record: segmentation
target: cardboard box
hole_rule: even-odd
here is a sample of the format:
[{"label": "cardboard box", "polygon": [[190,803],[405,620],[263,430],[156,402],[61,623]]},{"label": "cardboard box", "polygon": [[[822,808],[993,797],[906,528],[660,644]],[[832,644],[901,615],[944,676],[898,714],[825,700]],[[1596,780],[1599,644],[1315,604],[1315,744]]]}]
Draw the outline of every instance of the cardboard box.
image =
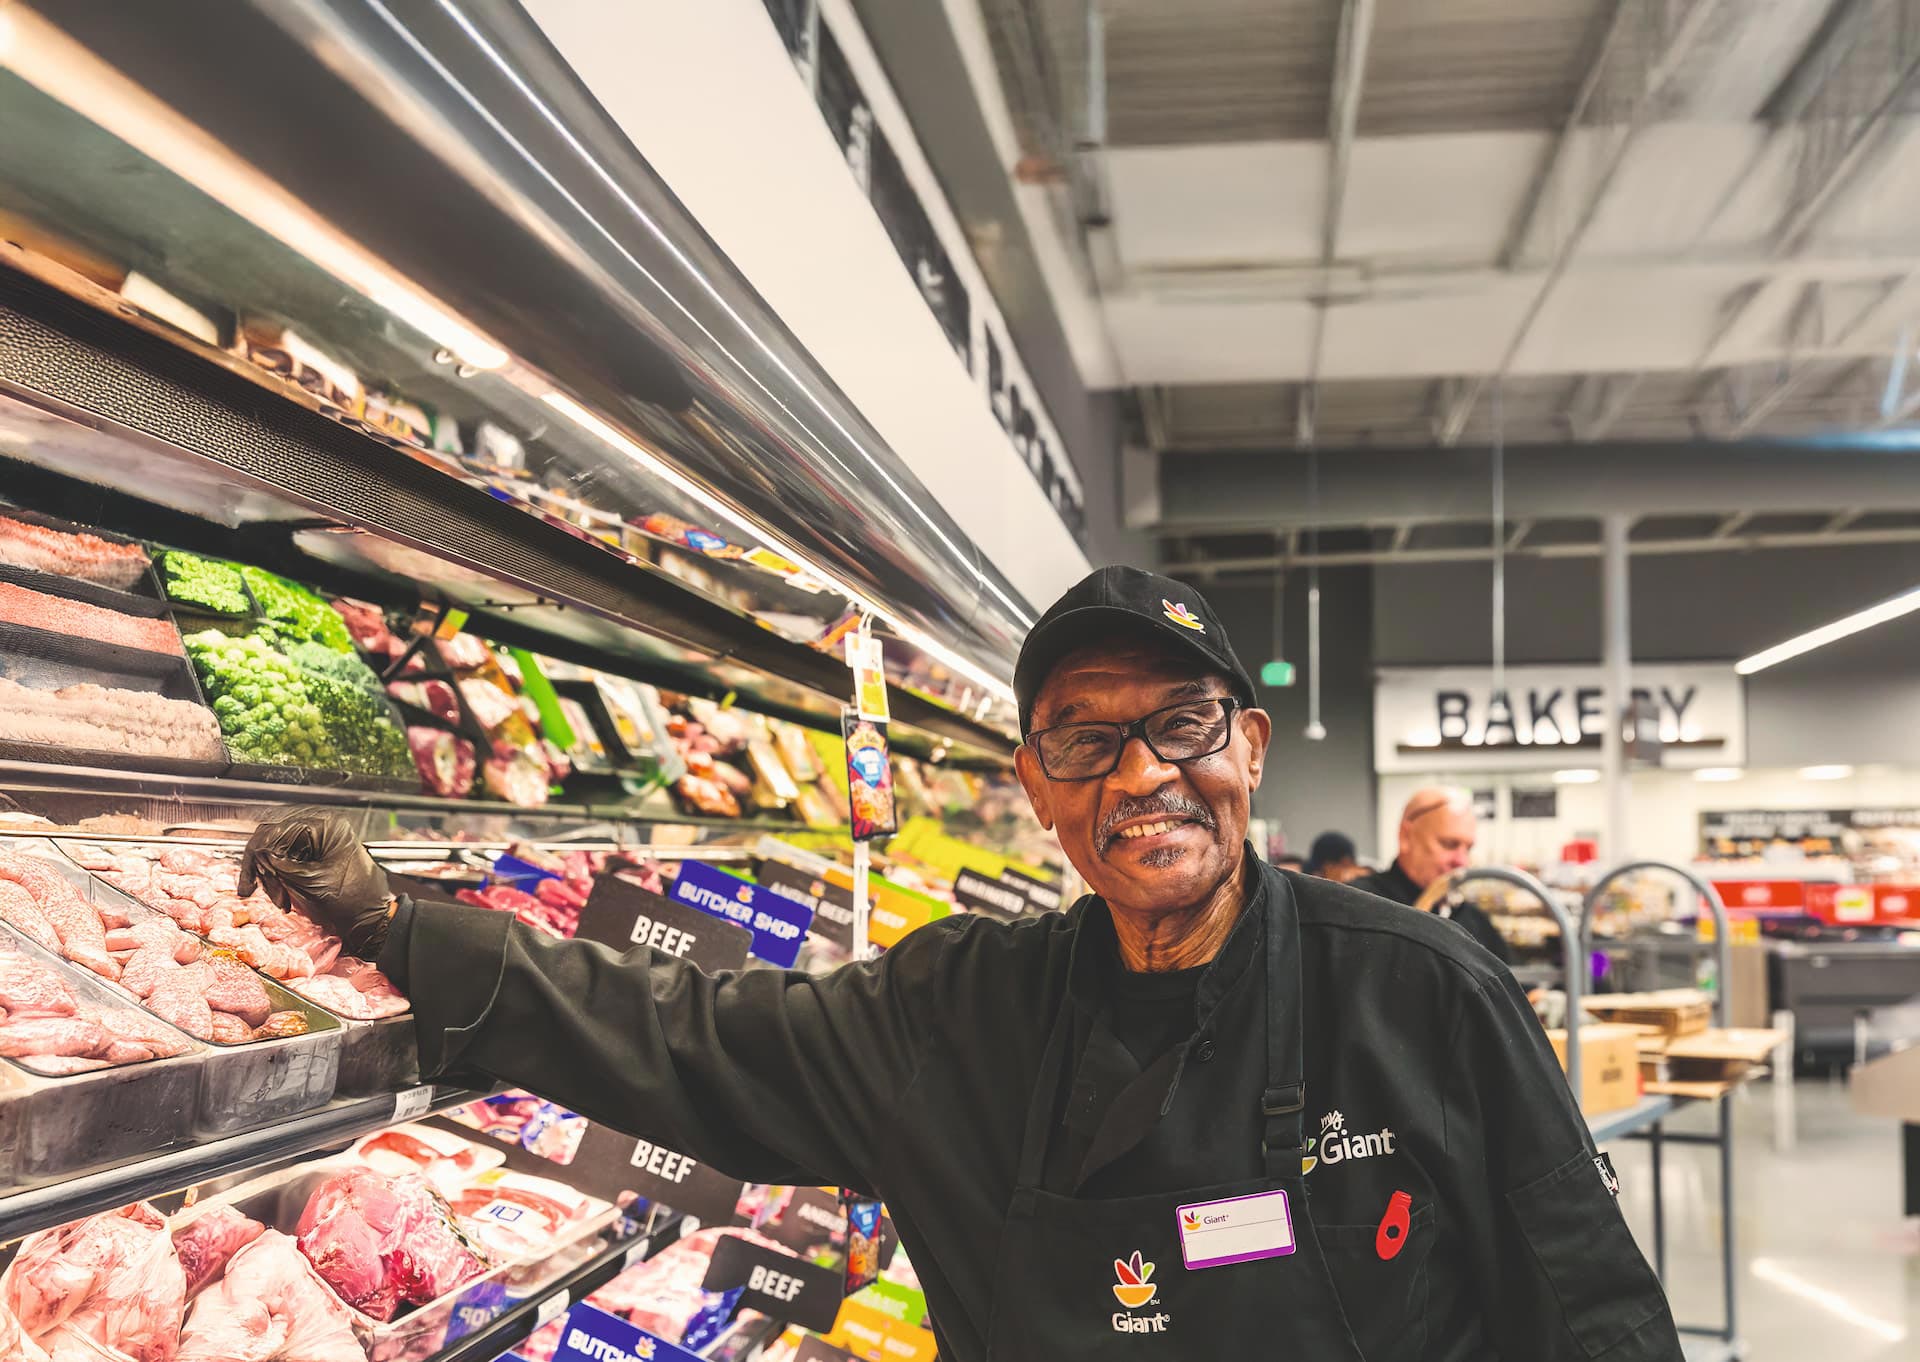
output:
[{"label": "cardboard box", "polygon": [[1585,998],[1581,1001],[1586,1010],[1604,1021],[1654,1027],[1667,1037],[1679,1037],[1699,1033],[1707,1028],[1711,1014],[1711,1001],[1706,993],[1693,989],[1673,989],[1654,992],[1605,994]]},{"label": "cardboard box", "polygon": [[[1636,1026],[1589,1022],[1580,1032],[1581,1079],[1580,1108],[1587,1115],[1597,1115],[1634,1105],[1641,1093],[1639,1045],[1642,1035]],[[1566,1030],[1551,1030],[1547,1033],[1562,1067],[1566,1068]]]},{"label": "cardboard box", "polygon": [[1850,1073],[1849,1086],[1852,1105],[1861,1114],[1920,1124],[1920,1046],[1913,1046],[1853,1067]]}]

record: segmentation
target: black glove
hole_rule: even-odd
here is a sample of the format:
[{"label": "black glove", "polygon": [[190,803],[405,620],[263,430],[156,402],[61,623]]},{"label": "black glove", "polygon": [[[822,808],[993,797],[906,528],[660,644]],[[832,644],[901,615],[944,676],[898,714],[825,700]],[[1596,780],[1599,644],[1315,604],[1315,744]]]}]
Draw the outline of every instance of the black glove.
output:
[{"label": "black glove", "polygon": [[243,852],[237,891],[243,898],[259,886],[278,907],[303,910],[326,930],[343,938],[345,952],[367,960],[378,957],[390,922],[393,899],[385,875],[360,842],[346,816],[333,809],[292,806],[259,823]]}]

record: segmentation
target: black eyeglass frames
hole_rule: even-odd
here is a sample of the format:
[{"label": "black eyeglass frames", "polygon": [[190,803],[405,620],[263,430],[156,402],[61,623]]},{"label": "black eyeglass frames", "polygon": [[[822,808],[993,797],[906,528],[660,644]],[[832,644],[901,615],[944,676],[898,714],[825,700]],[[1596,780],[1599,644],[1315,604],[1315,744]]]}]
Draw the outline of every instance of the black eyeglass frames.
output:
[{"label": "black eyeglass frames", "polygon": [[1162,762],[1188,762],[1218,753],[1230,742],[1232,716],[1242,702],[1233,697],[1217,697],[1185,701],[1160,708],[1130,723],[1098,722],[1070,723],[1030,733],[1026,740],[1049,779],[1060,781],[1083,781],[1107,777],[1117,768],[1128,742],[1138,736]]}]

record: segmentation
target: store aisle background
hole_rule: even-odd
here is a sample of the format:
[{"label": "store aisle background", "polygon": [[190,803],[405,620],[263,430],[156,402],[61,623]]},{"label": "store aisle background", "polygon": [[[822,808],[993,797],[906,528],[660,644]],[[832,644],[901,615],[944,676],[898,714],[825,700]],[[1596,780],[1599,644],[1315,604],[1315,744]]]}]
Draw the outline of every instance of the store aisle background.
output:
[{"label": "store aisle background", "polygon": [[[1920,1357],[1920,1223],[1901,1217],[1900,1128],[1891,1121],[1856,1114],[1840,1081],[1801,1079],[1790,1088],[1791,1118],[1773,1084],[1762,1081],[1737,1092],[1734,1104],[1738,1314],[1743,1362],[1906,1362]],[[1683,1324],[1714,1324],[1721,1318],[1718,1165],[1712,1148],[1669,1145],[1664,1152],[1667,1230],[1667,1282],[1676,1317]],[[1622,1139],[1605,1146],[1622,1180],[1622,1206],[1640,1244],[1651,1253],[1651,1187],[1646,1143]],[[1712,1131],[1712,1109],[1693,1103],[1668,1121],[1668,1131]],[[1691,1340],[1689,1358],[1723,1357],[1717,1341]],[[1790,1118],[1794,1137],[1785,1149],[1776,1137]]]}]

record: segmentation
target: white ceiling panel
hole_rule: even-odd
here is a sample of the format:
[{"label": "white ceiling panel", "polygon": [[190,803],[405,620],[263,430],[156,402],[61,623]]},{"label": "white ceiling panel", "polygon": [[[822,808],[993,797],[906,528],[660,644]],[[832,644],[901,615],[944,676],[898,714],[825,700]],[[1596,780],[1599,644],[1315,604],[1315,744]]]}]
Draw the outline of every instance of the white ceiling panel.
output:
[{"label": "white ceiling panel", "polygon": [[1229,383],[1303,374],[1308,364],[1312,308],[1304,303],[1173,303],[1142,296],[1109,300],[1108,315],[1115,348],[1130,384]]},{"label": "white ceiling panel", "polygon": [[1325,153],[1319,143],[1269,143],[1176,148],[1142,148],[1111,151],[1105,157],[1115,237],[1122,260],[1130,267],[1219,265],[1317,256],[1319,224],[1325,181]]},{"label": "white ceiling panel", "polygon": [[1481,132],[1366,139],[1356,143],[1340,225],[1338,248],[1341,258],[1388,258],[1400,260],[1487,263],[1493,259],[1550,137],[1538,132]]}]

